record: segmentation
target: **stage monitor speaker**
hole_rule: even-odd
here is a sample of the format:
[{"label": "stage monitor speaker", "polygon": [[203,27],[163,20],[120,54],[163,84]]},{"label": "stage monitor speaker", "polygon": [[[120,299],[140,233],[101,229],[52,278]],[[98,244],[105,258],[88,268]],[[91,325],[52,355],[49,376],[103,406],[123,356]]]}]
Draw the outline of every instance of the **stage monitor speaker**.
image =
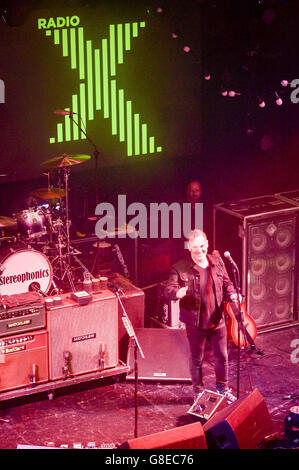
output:
[{"label": "stage monitor speaker", "polygon": [[47,311],[47,326],[49,333],[49,371],[51,380],[59,379],[81,374],[114,367],[118,365],[118,349],[117,298],[112,292],[105,290],[97,294],[93,294],[93,298],[87,305],[79,305],[72,299],[71,294],[62,294],[62,305],[55,306]]},{"label": "stage monitor speaker", "polygon": [[272,422],[264,399],[259,391],[256,389],[248,395],[241,398],[222,410],[216,413],[205,423],[203,427],[205,434],[208,448],[215,449],[257,449],[264,439],[272,430]]},{"label": "stage monitor speaker", "polygon": [[[172,330],[161,328],[137,328],[135,332],[144,355],[144,360],[141,356],[139,350],[137,355],[138,367],[138,376],[140,380],[177,381],[182,381],[191,382],[191,378],[189,368],[189,346],[185,330],[181,329]],[[128,349],[127,363],[130,367],[130,371],[127,376],[127,380],[134,380],[135,376],[134,371],[134,347],[131,342]]]},{"label": "stage monitor speaker", "polygon": [[191,424],[160,432],[145,436],[132,439],[127,441],[118,447],[121,449],[207,449],[206,441],[203,428],[200,422],[196,422]]},{"label": "stage monitor speaker", "polygon": [[33,386],[40,383],[47,382],[49,379],[48,354],[48,334],[46,330],[39,330],[1,338],[0,343],[0,392],[28,386]]}]

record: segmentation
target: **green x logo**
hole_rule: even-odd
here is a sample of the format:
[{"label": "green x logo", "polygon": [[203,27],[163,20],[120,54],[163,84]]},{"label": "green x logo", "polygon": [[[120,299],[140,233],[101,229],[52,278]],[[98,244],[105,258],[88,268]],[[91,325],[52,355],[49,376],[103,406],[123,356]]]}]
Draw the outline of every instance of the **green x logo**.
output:
[{"label": "green x logo", "polygon": [[[162,151],[162,147],[156,144],[154,136],[149,135],[147,123],[143,123],[139,113],[134,112],[132,101],[125,98],[125,89],[118,89],[116,79],[116,66],[123,63],[124,52],[131,50],[132,40],[138,37],[140,30],[145,27],[145,21],[121,24],[110,24],[109,29],[109,38],[101,39],[100,48],[94,48],[91,40],[85,40],[83,27],[58,29],[46,29],[45,35],[53,38],[54,44],[61,47],[63,57],[69,57],[71,69],[78,71],[80,83],[78,93],[72,95],[70,105],[64,110],[72,110],[74,114],[73,120],[80,119],[85,129],[87,121],[94,120],[96,111],[102,111],[104,119],[111,119],[111,133],[126,145],[127,156],[151,154]],[[49,139],[50,143],[74,141],[86,138],[75,123],[70,120],[69,116],[65,116],[64,123],[57,123],[57,135]]]}]

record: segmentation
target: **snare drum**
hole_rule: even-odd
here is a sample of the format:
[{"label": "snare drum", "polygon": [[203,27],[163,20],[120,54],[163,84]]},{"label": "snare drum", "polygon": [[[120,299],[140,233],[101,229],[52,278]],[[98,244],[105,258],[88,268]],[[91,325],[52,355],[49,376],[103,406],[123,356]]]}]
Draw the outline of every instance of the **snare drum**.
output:
[{"label": "snare drum", "polygon": [[26,238],[33,239],[39,238],[44,235],[45,235],[47,230],[46,225],[46,216],[45,211],[43,207],[35,207],[37,208],[32,208],[18,212],[16,215],[17,224],[19,233]]},{"label": "snare drum", "polygon": [[11,246],[0,250],[1,261],[0,266],[0,295],[9,295],[23,293],[33,290],[33,292],[35,287],[44,293],[47,293],[51,286],[53,278],[53,272],[51,264],[47,257],[43,253],[30,249],[24,249],[15,247]]}]

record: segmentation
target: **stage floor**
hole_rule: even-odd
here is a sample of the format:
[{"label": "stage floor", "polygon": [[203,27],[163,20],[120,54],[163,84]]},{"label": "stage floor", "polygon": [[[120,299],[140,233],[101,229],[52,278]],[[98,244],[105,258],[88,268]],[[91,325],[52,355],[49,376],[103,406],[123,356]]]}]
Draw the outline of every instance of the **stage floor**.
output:
[{"label": "stage floor", "polygon": [[[72,448],[79,444],[84,447],[93,442],[97,448],[108,448],[134,438],[135,428],[135,381],[128,381],[122,376],[103,378],[95,383],[85,383],[56,390],[52,399],[45,393],[17,398],[1,403],[0,442],[0,449],[16,449],[18,445],[67,447]],[[264,354],[257,354],[256,351],[241,352],[240,369],[240,398],[257,388],[263,395],[273,423],[273,431],[283,435],[284,427],[284,418],[288,415],[290,407],[299,404],[299,326],[293,326],[281,330],[259,334],[256,339],[256,346]],[[138,437],[190,423],[197,419],[186,413],[192,404],[192,388],[190,382],[163,382],[155,381],[138,382],[138,408],[137,431]],[[208,345],[204,363],[205,387],[210,390],[215,390],[212,353]],[[237,384],[238,358],[237,349],[231,346],[229,350],[230,364],[230,384],[235,394]]]}]

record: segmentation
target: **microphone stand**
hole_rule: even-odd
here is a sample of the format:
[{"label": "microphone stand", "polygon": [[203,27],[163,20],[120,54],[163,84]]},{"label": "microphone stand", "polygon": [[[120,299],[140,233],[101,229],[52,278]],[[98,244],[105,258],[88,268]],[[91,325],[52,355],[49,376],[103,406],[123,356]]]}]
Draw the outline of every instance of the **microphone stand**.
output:
[{"label": "microphone stand", "polygon": [[99,201],[98,182],[98,161],[100,153],[96,145],[88,135],[81,127],[78,123],[73,117],[73,113],[72,113],[70,114],[69,115],[70,119],[76,124],[80,131],[84,134],[91,145],[92,145],[93,149],[93,153],[95,160],[95,176],[96,194],[96,205],[97,205]]},{"label": "microphone stand", "polygon": [[138,437],[138,365],[137,354],[139,349],[142,358],[144,359],[144,355],[134,330],[131,322],[127,314],[123,304],[120,297],[119,292],[123,292],[115,286],[108,286],[115,294],[121,307],[122,311],[122,320],[127,332],[130,339],[134,345],[134,360],[135,382],[135,423],[134,438]]},{"label": "microphone stand", "polygon": [[238,355],[237,378],[237,398],[239,398],[240,373],[240,350],[241,352],[240,342],[241,328],[242,331],[244,342],[246,341],[250,344],[250,348],[256,350],[257,354],[263,354],[262,350],[257,349],[255,344],[244,324],[240,298],[241,296],[240,277],[240,273],[238,267],[236,263],[231,261],[234,277],[234,282],[237,293],[237,299],[238,313],[237,317],[238,327]]},{"label": "microphone stand", "polygon": [[[233,268],[234,282],[237,293],[238,316],[237,318],[238,326],[238,349],[237,370],[237,399],[239,399],[240,377],[240,343],[241,325],[243,328],[243,316],[241,308],[240,296],[241,292],[240,285],[240,273],[238,267],[235,263],[232,263]],[[245,339],[244,330],[243,332],[244,337]]]}]

